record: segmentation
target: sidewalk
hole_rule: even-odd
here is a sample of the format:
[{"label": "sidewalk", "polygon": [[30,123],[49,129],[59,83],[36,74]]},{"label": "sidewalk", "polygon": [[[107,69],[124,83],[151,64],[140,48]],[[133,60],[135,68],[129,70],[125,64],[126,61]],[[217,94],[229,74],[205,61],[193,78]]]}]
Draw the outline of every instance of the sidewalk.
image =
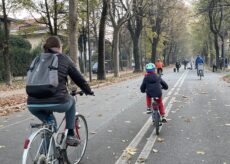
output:
[{"label": "sidewalk", "polygon": [[[21,88],[23,89],[19,89],[8,91],[0,91],[0,98],[11,97],[9,96],[19,95],[26,94],[25,88]],[[134,72],[131,70],[128,70],[120,72],[120,75],[128,74]],[[112,73],[108,73],[107,75],[106,73],[106,78],[112,77],[115,75]],[[97,74],[92,74],[92,79],[95,80],[97,79]],[[86,80],[89,81],[89,77],[85,77]],[[98,87],[98,85],[95,86]]]}]

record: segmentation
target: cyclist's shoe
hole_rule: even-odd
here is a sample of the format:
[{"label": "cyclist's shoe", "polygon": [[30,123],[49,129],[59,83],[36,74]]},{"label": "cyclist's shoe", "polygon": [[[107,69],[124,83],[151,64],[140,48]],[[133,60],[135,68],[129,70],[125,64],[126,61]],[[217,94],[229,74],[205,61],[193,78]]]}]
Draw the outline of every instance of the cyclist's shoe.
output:
[{"label": "cyclist's shoe", "polygon": [[80,140],[75,136],[67,135],[67,140],[66,141],[67,145],[72,146],[78,146],[80,144]]},{"label": "cyclist's shoe", "polygon": [[167,121],[166,117],[164,116],[162,116],[162,121],[161,119],[162,123],[166,123]]},{"label": "cyclist's shoe", "polygon": [[149,108],[147,108],[146,112],[147,114],[151,114],[152,112],[153,111]]}]

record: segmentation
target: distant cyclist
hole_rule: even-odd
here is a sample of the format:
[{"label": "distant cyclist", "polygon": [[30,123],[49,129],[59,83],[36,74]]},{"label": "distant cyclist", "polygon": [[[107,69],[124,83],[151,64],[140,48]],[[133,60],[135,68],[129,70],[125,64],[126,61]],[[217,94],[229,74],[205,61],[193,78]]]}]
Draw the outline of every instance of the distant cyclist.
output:
[{"label": "distant cyclist", "polygon": [[[91,89],[87,82],[80,73],[77,69],[73,61],[67,56],[62,53],[62,44],[59,38],[55,36],[50,36],[46,41],[43,47],[44,49],[44,53],[40,54],[40,57],[38,61],[45,62],[48,58],[53,56],[57,56],[58,60],[58,68],[54,68],[58,71],[58,79],[59,85],[58,83],[57,89],[55,93],[51,95],[43,94],[38,95],[40,96],[32,96],[28,93],[27,105],[30,112],[43,122],[48,122],[51,116],[49,111],[63,113],[61,112],[65,112],[66,118],[66,128],[68,129],[67,140],[68,145],[76,145],[78,142],[78,140],[74,133],[75,121],[75,111],[76,113],[75,105],[75,101],[73,96],[69,95],[67,88],[67,77],[70,76],[74,83],[80,87],[83,92],[88,95],[92,95],[95,93]],[[46,79],[50,77],[44,77],[44,73],[40,79]],[[44,88],[38,87],[37,90],[41,90]],[[37,71],[42,68],[37,67]]]},{"label": "distant cyclist", "polygon": [[204,63],[204,62],[203,58],[199,55],[197,55],[197,57],[195,61],[195,65],[197,70],[197,74],[199,77],[199,71],[198,66],[199,64],[203,65]]},{"label": "distant cyclist", "polygon": [[163,67],[164,65],[160,59],[159,58],[155,64],[157,69],[157,73],[158,75],[162,75],[163,71]]},{"label": "distant cyclist", "polygon": [[162,89],[168,90],[168,86],[166,82],[160,77],[156,75],[155,70],[155,65],[152,63],[148,63],[145,68],[146,69],[146,73],[140,88],[141,92],[144,93],[146,92],[147,114],[148,112],[148,114],[152,112],[151,109],[151,98],[156,98],[154,97],[160,98],[156,100],[159,106],[160,114],[162,117],[162,122],[167,122],[165,115],[165,110],[164,105],[162,99]]}]

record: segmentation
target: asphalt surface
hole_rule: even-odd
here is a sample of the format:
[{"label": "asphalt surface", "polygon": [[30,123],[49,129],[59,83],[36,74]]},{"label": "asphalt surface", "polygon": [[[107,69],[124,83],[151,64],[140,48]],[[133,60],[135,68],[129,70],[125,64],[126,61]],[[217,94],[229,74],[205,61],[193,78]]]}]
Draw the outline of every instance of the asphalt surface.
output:
[{"label": "asphalt surface", "polygon": [[[134,164],[138,161],[148,164],[230,164],[230,112],[229,114],[230,107],[230,85],[220,79],[224,75],[205,71],[205,76],[201,81],[196,75],[196,70],[182,70],[178,73],[174,73],[172,69],[166,69],[162,77],[169,84],[169,90],[164,91],[164,100],[168,113],[168,123],[163,125],[158,138],[154,132],[154,128],[151,122],[150,115],[145,114],[145,95],[140,93],[139,88],[143,77],[138,78],[95,89],[95,97],[89,96],[78,97],[77,111],[85,116],[87,120],[89,128],[89,140],[87,150],[83,160],[82,164],[115,164],[129,163]],[[10,164],[21,163],[24,139],[30,134],[29,122],[39,122],[27,111],[23,112],[15,113],[9,116],[0,118],[0,164]],[[131,155],[126,153],[127,148],[132,148],[128,151],[135,154]],[[63,116],[59,114],[57,115],[58,121]]]}]

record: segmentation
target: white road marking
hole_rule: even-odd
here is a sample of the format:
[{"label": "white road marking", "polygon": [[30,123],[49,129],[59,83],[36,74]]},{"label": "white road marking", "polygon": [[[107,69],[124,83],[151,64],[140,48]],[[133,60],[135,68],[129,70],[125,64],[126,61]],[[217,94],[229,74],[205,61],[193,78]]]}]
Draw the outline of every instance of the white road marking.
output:
[{"label": "white road marking", "polygon": [[[157,138],[157,135],[155,135],[155,129],[154,129],[147,141],[138,158],[136,159],[139,160],[138,159],[142,158],[143,159],[147,159],[149,155],[152,150],[154,145]],[[172,97],[166,108],[166,113],[167,115],[170,111],[172,107],[173,102],[175,101],[175,97]],[[179,91],[187,75],[187,72],[183,77],[174,95],[178,94]],[[162,125],[159,130],[160,131],[163,126],[164,125]],[[139,164],[138,161],[135,161],[137,162],[134,164]],[[146,163],[144,162],[142,162],[142,164]]]},{"label": "white road marking", "polygon": [[[152,120],[151,116],[150,116],[146,123],[144,125],[134,138],[130,144],[129,143],[128,147],[134,148],[138,147],[137,146],[140,142],[143,137],[150,127],[151,125]],[[175,89],[180,83],[184,78],[186,76],[186,72],[185,71],[182,75],[177,81],[173,87],[167,94],[165,98],[163,100],[164,105],[168,99]],[[124,151],[117,161],[116,162],[115,164],[126,164],[127,162],[126,158],[122,158],[124,157],[126,152]]]},{"label": "white road marking", "polygon": [[11,126],[20,124],[20,123],[24,122],[33,118],[33,116],[32,116],[30,117],[29,117],[20,121],[18,121],[14,123],[1,127],[0,126],[0,130],[7,128]]}]

